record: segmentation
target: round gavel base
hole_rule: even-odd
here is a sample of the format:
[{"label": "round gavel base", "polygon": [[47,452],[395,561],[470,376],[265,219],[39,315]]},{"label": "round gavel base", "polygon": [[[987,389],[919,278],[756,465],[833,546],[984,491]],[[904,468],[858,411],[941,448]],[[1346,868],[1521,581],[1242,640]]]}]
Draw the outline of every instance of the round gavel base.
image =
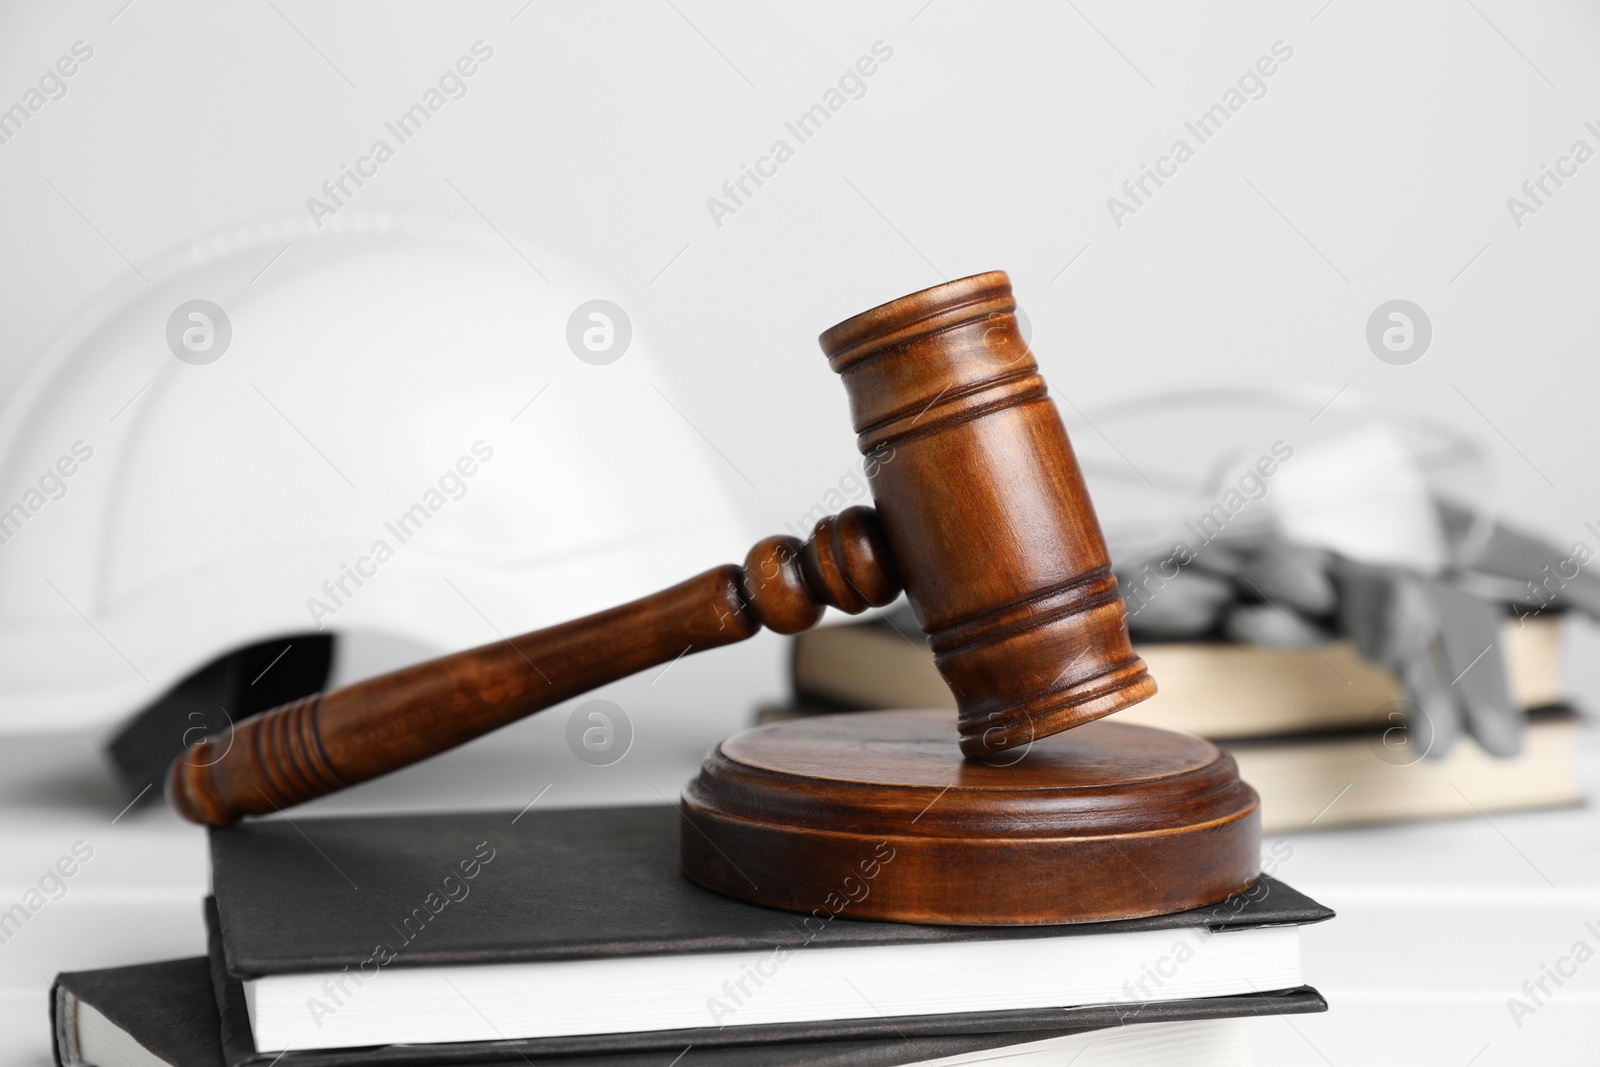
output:
[{"label": "round gavel base", "polygon": [[839,714],[794,720],[741,733],[722,743],[684,791],[681,861],[684,874],[704,887],[747,901],[815,915],[939,924],[1020,925],[1090,922],[1172,913],[1213,903],[1247,887],[1258,875],[1260,828],[1257,794],[1240,780],[1233,758],[1208,741],[1178,733],[1102,720],[1039,740],[1023,749],[975,762],[961,757],[954,711],[896,711]]}]

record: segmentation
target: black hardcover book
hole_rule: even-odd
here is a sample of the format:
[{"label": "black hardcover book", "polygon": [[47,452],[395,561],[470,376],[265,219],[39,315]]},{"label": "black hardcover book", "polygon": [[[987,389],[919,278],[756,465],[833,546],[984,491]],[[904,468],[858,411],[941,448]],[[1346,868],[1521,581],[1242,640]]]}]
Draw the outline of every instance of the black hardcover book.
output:
[{"label": "black hardcover book", "polygon": [[[1298,979],[1298,940],[1273,939],[1276,929],[1329,919],[1334,913],[1280,882],[1265,877],[1248,893],[1194,912],[1125,921],[1050,927],[952,927],[851,921],[846,907],[805,916],[739,902],[700,889],[678,872],[679,814],[670,806],[260,821],[212,833],[213,959],[228,1061],[237,1065],[270,1062],[286,1047],[281,1067],[389,1062],[483,1062],[507,1051],[532,1056],[826,1040],[859,1040],[1088,1029],[1156,1019],[1324,1010],[1325,1004]],[[813,972],[852,959],[850,977],[865,985],[861,967],[888,954],[941,946],[999,955],[1010,950],[1078,953],[1082,972],[1114,970],[1117,979],[1100,998],[982,1011],[960,1004],[883,1011],[853,998],[845,1010],[750,1023]],[[1195,930],[1229,951],[1250,943],[1267,954],[1293,944],[1292,967],[1227,988],[1183,991],[1178,981],[1203,972],[1203,963],[1161,962],[1164,946],[1195,940]],[[739,952],[796,960],[770,990],[716,983],[746,978]],[[694,1013],[665,1025],[649,1025],[652,1000],[675,993],[693,1003]],[[519,1009],[560,1025],[506,1040],[507,1014]],[[452,1011],[482,1032],[469,1040],[437,1027]],[[602,971],[604,999],[569,997]],[[347,1027],[382,1004],[388,1012],[363,1031]],[[633,993],[621,993],[634,968],[654,971]],[[944,984],[963,976],[952,968],[913,976]],[[1256,989],[1293,990],[1287,997],[1227,996]],[[543,969],[543,986],[516,985],[517,977]],[[572,1015],[587,1009],[596,1020],[585,1028],[570,1027]],[[1144,963],[1180,972],[1164,983]],[[709,961],[729,961],[709,975],[691,973]],[[1126,946],[1143,957],[1105,955]],[[499,985],[468,985],[490,974]]]},{"label": "black hardcover book", "polygon": [[158,1059],[176,1067],[223,1067],[219,1020],[207,959],[190,958],[132,966],[58,974],[50,993],[50,1015],[55,1063],[62,1067],[94,1062],[96,1044],[103,1048],[125,1033]]},{"label": "black hardcover book", "polygon": [[[1216,929],[1310,924],[1332,918],[1335,913],[1281,882],[1265,877],[1265,889],[1194,911],[1136,919],[1066,926],[962,927],[849,920],[848,906],[815,937],[804,916],[734,900],[695,886],[679,873],[679,816],[671,805],[629,807],[425,814],[370,817],[254,821],[210,832],[213,890],[220,917],[225,959],[230,973],[242,978],[357,967],[372,956],[375,943],[387,938],[395,951],[394,967],[549,961],[683,953],[766,950],[775,945],[845,947],[1007,939],[1207,926]],[[425,925],[415,920],[419,909],[430,915]]]},{"label": "black hardcover book", "polygon": [[[129,1041],[172,1067],[227,1067],[209,960],[196,958],[58,975],[50,996],[56,1067],[121,1067],[132,1058]],[[822,1040],[685,1049],[675,1061],[656,1050],[538,1058],[541,1067],[662,1067],[670,1061],[674,1067],[898,1067],[944,1057],[1001,1049],[1022,1051],[1024,1044],[1049,1040],[1082,1030],[963,1034],[868,1040]],[[1196,1020],[1325,1010],[1325,1003],[1308,989],[1251,998],[1219,998],[1219,1002],[1161,1006],[1160,1021]],[[427,1049],[375,1049],[350,1062],[418,1065],[452,1062],[429,1059]],[[473,1062],[489,1067],[521,1067],[530,1061],[510,1048],[486,1049]]]}]

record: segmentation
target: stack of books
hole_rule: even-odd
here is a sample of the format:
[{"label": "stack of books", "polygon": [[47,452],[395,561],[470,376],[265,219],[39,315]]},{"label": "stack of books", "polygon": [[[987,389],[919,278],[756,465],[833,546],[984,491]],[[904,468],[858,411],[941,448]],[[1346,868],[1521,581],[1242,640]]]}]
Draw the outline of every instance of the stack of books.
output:
[{"label": "stack of books", "polygon": [[[1119,714],[1118,720],[1200,735],[1217,742],[1235,756],[1242,776],[1262,797],[1263,829],[1268,832],[1435,817],[1574,804],[1583,800],[1574,769],[1580,717],[1562,700],[1559,615],[1507,620],[1501,636],[1513,697],[1529,715],[1524,751],[1514,759],[1493,759],[1466,736],[1442,759],[1427,758],[1409,742],[1406,703],[1394,674],[1365,662],[1348,639],[1291,650],[1217,641],[1135,643],[1160,689],[1154,697]],[[909,611],[900,608],[872,621],[811,630],[795,637],[791,662],[794,702],[762,709],[761,721],[853,709],[951,707],[955,704]]]},{"label": "stack of books", "polygon": [[1190,913],[1071,926],[973,928],[859,921],[821,905],[807,916],[720,897],[691,883],[678,872],[680,816],[672,806],[263,821],[211,833],[210,957],[59,975],[51,994],[58,1064],[103,1067],[345,1067],[430,1064],[713,1065],[889,1065],[921,1063],[1231,1064],[1249,1063],[1249,1017],[1323,1011],[1326,1003],[1300,976],[1299,926],[1331,918],[1332,912],[1266,874],[1246,893]]}]

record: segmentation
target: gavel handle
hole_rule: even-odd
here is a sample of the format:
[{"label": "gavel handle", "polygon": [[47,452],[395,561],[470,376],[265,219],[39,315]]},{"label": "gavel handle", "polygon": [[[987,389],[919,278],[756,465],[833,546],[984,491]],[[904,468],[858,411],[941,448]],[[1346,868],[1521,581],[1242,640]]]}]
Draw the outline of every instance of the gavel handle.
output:
[{"label": "gavel handle", "polygon": [[743,566],[719,566],[653,595],[579,619],[448,656],[287,704],[242,721],[193,747],[173,761],[167,781],[168,802],[190,821],[216,826],[286,808],[407,766],[594,688],[682,656],[746,639],[764,627],[793,634],[814,625],[828,604],[852,613],[891,602],[901,588],[872,509],[858,506],[820,521],[806,543],[784,536],[767,538],[752,548]]}]

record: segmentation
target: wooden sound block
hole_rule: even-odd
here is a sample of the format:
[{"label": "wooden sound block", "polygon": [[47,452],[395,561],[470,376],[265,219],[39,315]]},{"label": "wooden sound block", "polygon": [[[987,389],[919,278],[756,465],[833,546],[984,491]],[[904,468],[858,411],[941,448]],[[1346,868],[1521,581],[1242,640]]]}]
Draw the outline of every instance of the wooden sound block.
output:
[{"label": "wooden sound block", "polygon": [[984,762],[964,759],[958,745],[954,710],[895,710],[822,716],[784,722],[738,734],[719,745],[684,792],[681,856],[683,873],[700,885],[736,898],[798,912],[931,924],[1020,925],[1090,922],[1171,913],[1213,903],[1247,887],[1258,875],[1260,836],[1258,797],[1239,777],[1233,758],[1208,741],[1178,733],[1100,719]]}]

